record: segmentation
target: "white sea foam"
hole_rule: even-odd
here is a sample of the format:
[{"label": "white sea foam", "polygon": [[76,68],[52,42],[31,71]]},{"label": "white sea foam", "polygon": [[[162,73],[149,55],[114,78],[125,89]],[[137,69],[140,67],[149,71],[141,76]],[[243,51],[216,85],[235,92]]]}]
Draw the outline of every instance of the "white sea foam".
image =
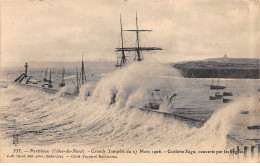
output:
[{"label": "white sea foam", "polygon": [[[209,120],[200,128],[190,127],[186,124],[174,119],[165,118],[158,114],[143,112],[138,109],[147,102],[147,91],[154,88],[161,87],[163,83],[159,76],[164,75],[174,77],[180,77],[176,70],[159,65],[139,64],[131,64],[126,68],[107,74],[96,83],[98,84],[90,83],[82,86],[79,97],[73,100],[61,97],[67,89],[66,87],[62,88],[60,92],[54,96],[38,90],[25,88],[14,85],[11,85],[7,88],[1,89],[1,129],[7,135],[20,134],[20,144],[27,143],[39,145],[62,143],[84,144],[85,146],[106,147],[122,147],[129,148],[133,147],[166,148],[174,147],[187,148],[224,148],[226,144],[226,136],[232,129],[233,121],[241,109],[254,109],[248,107],[257,106],[254,98],[245,97],[236,99],[235,101],[220,108],[214,112]],[[177,84],[179,88],[188,88],[189,78],[178,82],[178,78],[172,84]],[[110,100],[113,93],[117,93],[115,104],[109,107]],[[198,93],[196,88],[190,87],[187,92],[194,93]],[[85,94],[90,91],[92,92],[91,96],[85,101]],[[5,131],[8,126],[13,126],[16,130],[9,131]],[[37,131],[42,134],[32,133],[25,133],[29,131]],[[182,91],[179,90],[180,96]]]}]

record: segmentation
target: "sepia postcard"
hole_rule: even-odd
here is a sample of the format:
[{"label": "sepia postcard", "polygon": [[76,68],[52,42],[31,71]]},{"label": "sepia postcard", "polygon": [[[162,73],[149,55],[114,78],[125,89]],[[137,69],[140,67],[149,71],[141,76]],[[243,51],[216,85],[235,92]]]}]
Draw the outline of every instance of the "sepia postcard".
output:
[{"label": "sepia postcard", "polygon": [[0,92],[0,163],[206,163],[259,163],[260,159],[260,11],[260,0],[2,0],[0,17],[1,29],[0,47],[1,59]]}]

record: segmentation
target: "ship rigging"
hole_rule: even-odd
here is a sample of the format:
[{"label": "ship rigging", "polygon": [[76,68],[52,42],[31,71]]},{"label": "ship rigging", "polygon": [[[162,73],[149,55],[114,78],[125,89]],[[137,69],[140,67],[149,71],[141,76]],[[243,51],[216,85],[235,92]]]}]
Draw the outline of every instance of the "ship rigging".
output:
[{"label": "ship rigging", "polygon": [[[136,14],[136,29],[131,29],[123,30],[122,25],[121,13],[120,16],[120,21],[121,39],[121,47],[119,48],[115,48],[115,51],[120,53],[122,54],[118,57],[117,58],[117,63],[115,66],[116,68],[120,68],[125,66],[128,60],[126,55],[125,54],[126,51],[131,52],[136,52],[134,60],[139,61],[139,62],[144,60],[144,58],[142,54],[143,51],[150,51],[163,50],[162,48],[158,47],[141,47],[140,40],[140,33],[143,32],[150,32],[153,30],[147,30],[139,29],[138,25],[138,21],[137,12]],[[124,47],[124,43],[123,32],[135,32],[136,34],[136,47]]]},{"label": "ship rigging", "polygon": [[76,67],[76,82],[75,84],[72,80],[72,84],[73,83],[75,87],[75,91],[74,92],[75,94],[79,94],[80,90],[80,87],[86,83],[87,83],[86,75],[85,70],[83,58],[84,51],[82,54],[82,60],[80,74],[78,74],[78,70]]},{"label": "ship rigging", "polygon": [[65,82],[64,78],[65,70],[63,66],[62,73],[62,80],[60,84],[59,83],[59,87],[64,87],[65,86]]}]

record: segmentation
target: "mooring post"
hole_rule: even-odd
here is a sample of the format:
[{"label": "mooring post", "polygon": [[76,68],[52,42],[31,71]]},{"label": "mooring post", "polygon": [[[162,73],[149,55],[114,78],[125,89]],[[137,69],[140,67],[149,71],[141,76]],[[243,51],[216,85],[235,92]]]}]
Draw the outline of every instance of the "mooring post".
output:
[{"label": "mooring post", "polygon": [[239,158],[240,150],[239,146],[237,146],[237,158]]},{"label": "mooring post", "polygon": [[232,155],[234,156],[231,158],[235,158],[236,153],[235,148],[232,149],[233,153]]},{"label": "mooring post", "polygon": [[230,153],[229,154],[229,159],[233,158],[232,157],[231,149],[229,149]]},{"label": "mooring post", "polygon": [[247,156],[247,153],[248,147],[246,146],[244,146],[244,158],[248,157]]},{"label": "mooring post", "polygon": [[260,144],[257,145],[258,153],[258,158],[260,158]]},{"label": "mooring post", "polygon": [[254,158],[254,152],[255,146],[251,146],[251,158]]},{"label": "mooring post", "polygon": [[17,145],[19,140],[18,139],[18,134],[13,134],[13,144],[15,144],[15,147]]}]

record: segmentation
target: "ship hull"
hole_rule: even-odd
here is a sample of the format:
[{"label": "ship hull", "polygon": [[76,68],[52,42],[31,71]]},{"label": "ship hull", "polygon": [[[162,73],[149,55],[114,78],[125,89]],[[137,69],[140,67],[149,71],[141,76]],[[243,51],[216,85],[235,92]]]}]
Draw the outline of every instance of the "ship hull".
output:
[{"label": "ship hull", "polygon": [[230,99],[223,98],[223,103],[228,103],[234,100]]},{"label": "ship hull", "polygon": [[229,92],[223,92],[223,96],[233,96],[233,93]]},{"label": "ship hull", "polygon": [[260,130],[260,125],[256,125],[258,126],[248,126],[246,127],[250,130]]},{"label": "ship hull", "polygon": [[218,100],[222,98],[224,96],[209,96],[209,100]]},{"label": "ship hull", "polygon": [[64,83],[60,83],[59,86],[60,87],[64,87],[66,85]]},{"label": "ship hull", "polygon": [[210,85],[210,89],[213,90],[219,90],[227,88],[223,86],[211,85]]}]

